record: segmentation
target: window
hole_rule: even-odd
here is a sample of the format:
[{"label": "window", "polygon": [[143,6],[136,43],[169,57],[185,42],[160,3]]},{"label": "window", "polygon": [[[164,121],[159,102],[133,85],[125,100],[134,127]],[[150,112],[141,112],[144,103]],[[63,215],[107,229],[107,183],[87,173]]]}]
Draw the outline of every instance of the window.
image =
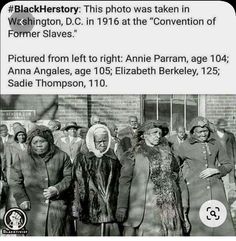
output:
[{"label": "window", "polygon": [[[197,116],[201,114],[200,107],[204,102],[200,101],[200,95],[144,95],[143,98],[143,121],[157,119],[165,122],[169,124],[171,132],[175,130],[178,125],[183,125],[188,130],[189,125],[192,119]],[[202,113],[203,117],[205,115]]]}]

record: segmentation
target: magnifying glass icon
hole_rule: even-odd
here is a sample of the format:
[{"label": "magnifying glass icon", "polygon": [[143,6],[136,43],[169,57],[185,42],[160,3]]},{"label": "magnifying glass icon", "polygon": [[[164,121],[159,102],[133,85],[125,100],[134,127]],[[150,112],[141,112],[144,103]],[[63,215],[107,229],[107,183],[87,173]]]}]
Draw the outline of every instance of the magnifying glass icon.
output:
[{"label": "magnifying glass icon", "polygon": [[216,213],[213,209],[211,212],[210,210],[210,215],[216,217],[217,217],[216,214]]}]

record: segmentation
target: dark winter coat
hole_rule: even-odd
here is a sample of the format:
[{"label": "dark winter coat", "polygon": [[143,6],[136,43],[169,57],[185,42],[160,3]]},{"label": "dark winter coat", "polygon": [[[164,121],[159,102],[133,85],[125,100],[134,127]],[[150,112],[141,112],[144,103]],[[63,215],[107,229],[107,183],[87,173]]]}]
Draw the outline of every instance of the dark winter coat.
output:
[{"label": "dark winter coat", "polygon": [[89,152],[86,154],[78,154],[76,158],[74,163],[75,167],[75,193],[74,208],[78,211],[79,215],[79,219],[85,223],[93,223],[93,224],[105,222],[111,222],[115,221],[115,214],[117,205],[118,187],[118,183],[120,171],[120,164],[115,155],[113,151],[110,149],[100,158],[96,157],[93,152]]},{"label": "dark winter coat", "polygon": [[[220,138],[215,131],[214,135],[213,135],[215,139],[219,141],[224,147],[226,151],[230,161],[233,166],[235,167],[236,163],[236,143],[235,138],[233,133],[226,131],[224,131],[224,135],[223,138]],[[236,181],[235,178],[236,177],[235,173],[235,169],[233,168],[231,172],[229,174],[230,178],[230,182],[234,183]]]},{"label": "dark winter coat", "polygon": [[[191,137],[184,142],[184,143],[180,145],[179,152],[180,157],[183,163],[182,167],[183,177],[187,184],[189,197],[188,202],[183,204],[185,207],[189,207],[189,220],[192,226],[190,235],[193,236],[216,236],[220,235],[224,236],[228,235],[230,236],[235,235],[233,228],[232,220],[227,202],[223,184],[221,177],[224,176],[232,170],[232,166],[222,145],[212,137],[209,137],[206,143],[201,143],[192,137]],[[202,223],[199,217],[199,211],[202,204],[209,200],[217,200],[223,203],[227,210],[227,219],[222,225],[216,228],[212,228],[208,227]],[[207,168],[217,168],[221,172],[206,179],[200,179],[199,174]]]},{"label": "dark winter coat", "polygon": [[[128,215],[127,219],[124,223],[124,226],[138,227],[142,222],[145,212],[145,206],[146,198],[147,186],[150,176],[150,159],[152,155],[148,150],[154,149],[149,147],[147,147],[144,143],[136,147],[125,154],[123,164],[121,171],[119,191],[118,204],[118,208],[123,208],[128,209]],[[178,221],[179,223],[183,221],[182,209],[181,202],[181,192],[179,186],[180,177],[179,174],[179,167],[177,162],[171,154],[171,150],[165,138],[163,138],[162,142],[158,147],[159,152],[163,152],[168,153],[169,158],[170,162],[169,167],[172,172],[171,177],[166,177],[171,184],[173,189],[176,200],[175,204],[178,210]],[[162,177],[164,172],[156,176],[156,178]],[[162,159],[163,163],[162,166],[166,160]],[[165,186],[165,183],[161,183],[162,186]],[[181,234],[182,232],[180,229],[179,231]]]},{"label": "dark winter coat", "polygon": [[[29,155],[26,151],[16,156],[15,161],[11,170],[10,182],[17,204],[19,205],[25,201],[30,201],[31,207],[31,211],[25,211],[28,219],[26,227],[29,236],[60,236],[65,235],[66,217],[68,210],[68,203],[69,203],[67,191],[71,184],[72,174],[71,167],[71,163],[68,155],[56,147],[55,152],[51,158],[43,160]],[[58,196],[49,200],[46,200],[42,191],[50,186],[55,186],[59,192]]]}]

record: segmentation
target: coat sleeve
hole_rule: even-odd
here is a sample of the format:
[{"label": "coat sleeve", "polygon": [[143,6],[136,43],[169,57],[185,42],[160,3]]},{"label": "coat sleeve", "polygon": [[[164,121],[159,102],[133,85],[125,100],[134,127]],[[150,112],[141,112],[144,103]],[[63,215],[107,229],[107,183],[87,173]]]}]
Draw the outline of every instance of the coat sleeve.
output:
[{"label": "coat sleeve", "polygon": [[[82,165],[80,164],[84,161],[82,160],[86,157],[81,153],[77,155],[75,160],[74,161],[74,194],[73,209],[77,212],[80,219],[82,218],[82,210],[83,205],[86,201],[85,202],[86,198],[85,180],[83,177]],[[85,174],[84,174],[85,176],[87,175]]]},{"label": "coat sleeve", "polygon": [[13,194],[14,197],[18,206],[25,201],[30,201],[27,195],[24,184],[24,178],[21,167],[21,161],[19,155],[16,155],[15,157],[15,161],[12,166],[11,168],[10,175],[10,187],[12,188]]},{"label": "coat sleeve", "polygon": [[218,161],[220,164],[220,166],[218,166],[218,170],[221,172],[218,174],[219,179],[220,178],[224,176],[232,170],[233,166],[228,157],[226,152],[224,148],[220,143],[216,142],[218,146]]},{"label": "coat sleeve", "polygon": [[186,181],[183,176],[183,172],[181,167],[180,169],[179,174],[179,184],[181,196],[182,206],[184,209],[188,209],[189,207],[189,194],[187,185]]},{"label": "coat sleeve", "polygon": [[233,133],[231,133],[230,138],[232,153],[232,157],[231,162],[232,160],[233,169],[230,173],[229,175],[229,179],[230,183],[232,183],[234,186],[236,181],[235,179],[236,179],[235,173],[236,165],[236,144],[235,137]]},{"label": "coat sleeve", "polygon": [[131,184],[135,162],[133,153],[130,151],[128,152],[126,152],[123,157],[124,158],[122,167],[121,168],[120,176],[119,181],[119,192],[118,196],[117,209],[122,208],[128,208],[129,196],[130,192]]},{"label": "coat sleeve", "polygon": [[72,179],[72,165],[69,156],[65,153],[63,153],[64,164],[63,167],[63,175],[62,180],[55,185],[54,185],[57,189],[59,193],[60,194],[65,191],[70,187]]}]

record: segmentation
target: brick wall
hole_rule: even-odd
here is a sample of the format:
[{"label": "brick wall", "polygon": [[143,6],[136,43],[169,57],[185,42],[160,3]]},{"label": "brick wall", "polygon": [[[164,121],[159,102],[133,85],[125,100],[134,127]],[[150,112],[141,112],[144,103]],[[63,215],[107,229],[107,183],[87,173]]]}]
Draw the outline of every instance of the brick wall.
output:
[{"label": "brick wall", "polygon": [[[93,95],[89,96],[85,95],[7,95],[1,95],[1,110],[36,110],[37,117],[46,120],[54,118],[59,119],[62,123],[62,125],[69,121],[74,121],[83,126],[88,126],[88,119],[94,114],[100,116],[103,121],[108,123],[112,122],[116,123],[119,128],[120,129],[126,126],[129,115],[136,115],[141,121],[142,114],[141,99],[141,95]],[[211,122],[216,123],[218,118],[225,118],[228,122],[228,130],[229,130],[236,134],[236,95],[206,95],[205,103],[205,115]]]},{"label": "brick wall", "polygon": [[36,118],[44,119],[46,120],[54,118],[58,118],[58,114],[57,107],[58,98],[57,95],[1,95],[1,104],[0,109],[5,110],[35,110],[36,112]]},{"label": "brick wall", "polygon": [[101,117],[101,120],[107,123],[114,122],[120,128],[127,126],[128,116],[132,115],[136,115],[140,121],[141,115],[141,95],[69,95],[1,95],[1,110],[36,110],[36,118],[44,120],[54,119],[59,119],[63,125],[69,121],[75,121],[82,126],[88,126],[88,121],[91,116],[95,114]]},{"label": "brick wall", "polygon": [[236,135],[236,95],[207,95],[206,98],[206,116],[211,122],[216,123],[216,122],[218,118],[223,118],[227,120],[228,124],[228,125],[227,129],[232,132]]},{"label": "brick wall", "polygon": [[87,96],[85,95],[59,95],[58,98],[58,118],[61,122],[63,127],[65,123],[70,121],[74,121],[78,123],[78,125],[85,126],[86,128],[88,121],[87,100]]},{"label": "brick wall", "polygon": [[101,117],[101,120],[109,124],[110,122],[114,122],[118,127],[120,129],[127,126],[128,120],[128,116],[133,115],[137,116],[140,121],[141,115],[141,96],[139,95],[92,95],[91,98],[91,105],[90,103],[91,111],[91,115],[95,114]]}]

